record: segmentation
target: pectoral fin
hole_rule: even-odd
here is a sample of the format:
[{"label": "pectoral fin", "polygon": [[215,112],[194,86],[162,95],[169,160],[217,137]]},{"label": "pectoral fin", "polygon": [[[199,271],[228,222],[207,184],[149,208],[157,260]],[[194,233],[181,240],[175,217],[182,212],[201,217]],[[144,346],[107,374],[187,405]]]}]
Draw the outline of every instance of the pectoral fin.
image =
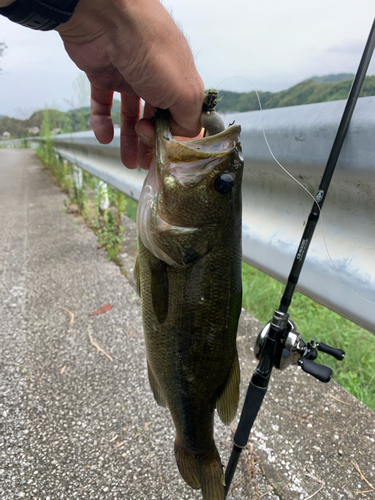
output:
[{"label": "pectoral fin", "polygon": [[216,403],[216,407],[220,418],[224,424],[228,425],[232,421],[236,414],[239,398],[240,369],[239,364],[238,355],[236,351],[235,359],[233,363],[230,375],[226,384],[223,390]]},{"label": "pectoral fin", "polygon": [[185,266],[197,260],[208,252],[212,247],[212,240],[216,237],[212,233],[211,228],[205,227],[204,229],[172,227],[159,233],[158,238],[159,245],[171,259],[173,259],[174,266]]}]

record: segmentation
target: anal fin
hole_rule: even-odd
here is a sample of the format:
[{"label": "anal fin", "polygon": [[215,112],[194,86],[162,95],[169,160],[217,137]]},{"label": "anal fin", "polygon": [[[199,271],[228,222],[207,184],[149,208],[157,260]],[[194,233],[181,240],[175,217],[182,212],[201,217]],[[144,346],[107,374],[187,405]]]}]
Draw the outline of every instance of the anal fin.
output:
[{"label": "anal fin", "polygon": [[235,417],[238,405],[239,397],[240,370],[237,351],[235,357],[228,380],[223,390],[216,403],[216,407],[220,418],[224,424],[228,425]]},{"label": "anal fin", "polygon": [[156,402],[160,406],[166,407],[167,406],[165,397],[156,378],[153,373],[149,365],[149,363],[147,360],[147,366],[149,382]]}]

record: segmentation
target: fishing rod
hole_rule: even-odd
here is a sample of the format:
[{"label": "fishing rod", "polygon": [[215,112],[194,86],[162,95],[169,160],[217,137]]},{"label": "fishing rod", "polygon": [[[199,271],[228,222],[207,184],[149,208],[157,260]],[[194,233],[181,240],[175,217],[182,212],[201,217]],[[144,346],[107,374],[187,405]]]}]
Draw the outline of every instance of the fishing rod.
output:
[{"label": "fishing rod", "polygon": [[318,190],[289,275],[286,287],[282,296],[279,308],[275,310],[272,318],[259,333],[255,344],[254,353],[259,362],[250,381],[239,422],[234,438],[232,452],[225,473],[225,495],[227,496],[236,467],[242,450],[246,445],[253,425],[265,396],[273,367],[282,370],[291,365],[298,365],[306,372],[322,382],[328,383],[332,376],[332,369],[314,362],[318,355],[318,351],[328,354],[340,361],[345,357],[345,351],[320,343],[315,343],[315,338],[306,343],[297,329],[295,324],[289,318],[288,310],[309,248],[344,141],[375,46],[375,20],[374,20],[356,75],[354,79],[320,185]]}]

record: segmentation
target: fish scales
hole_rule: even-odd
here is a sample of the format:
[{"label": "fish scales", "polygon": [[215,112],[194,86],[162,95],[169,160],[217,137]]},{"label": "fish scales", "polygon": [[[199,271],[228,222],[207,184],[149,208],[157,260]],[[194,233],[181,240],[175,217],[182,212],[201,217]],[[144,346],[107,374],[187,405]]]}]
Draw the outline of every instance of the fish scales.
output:
[{"label": "fish scales", "polygon": [[156,144],[155,157],[142,191],[138,211],[138,257],[136,277],[141,299],[149,378],[156,402],[169,408],[176,430],[175,454],[180,473],[187,483],[194,488],[201,488],[204,500],[224,500],[221,461],[213,439],[213,423],[215,407],[224,423],[229,423],[236,414],[239,391],[239,371],[236,336],[242,298],[241,269],[242,250],[241,245],[241,186],[243,163],[239,141],[240,126],[233,126],[214,136],[180,143],[172,138],[167,121],[163,117],[156,120]]}]

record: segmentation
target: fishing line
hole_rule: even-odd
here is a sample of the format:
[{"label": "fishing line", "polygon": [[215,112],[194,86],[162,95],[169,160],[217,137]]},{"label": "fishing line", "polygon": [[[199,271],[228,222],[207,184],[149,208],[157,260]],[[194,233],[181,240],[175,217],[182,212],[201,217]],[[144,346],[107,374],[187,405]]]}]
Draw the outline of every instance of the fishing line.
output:
[{"label": "fishing line", "polygon": [[[259,94],[254,85],[248,78],[239,76],[232,76],[234,77],[229,77],[220,82],[217,88],[218,88],[224,83],[229,80],[238,78],[247,81],[252,87],[256,94],[259,106],[261,119],[261,123],[263,135],[265,142],[270,153],[273,159],[281,169],[301,187],[312,199],[315,203],[315,198],[311,192],[288,171],[279,161],[274,154],[267,138],[264,126],[263,113],[263,108]],[[320,228],[322,232],[323,240],[326,251],[329,258],[333,266],[339,277],[346,287],[353,293],[359,297],[363,300],[371,304],[375,305],[375,301],[371,301],[363,296],[351,287],[347,282],[336,265],[329,251],[325,235],[322,212],[319,204],[316,204],[320,214],[320,219],[318,223],[320,222]]]}]

